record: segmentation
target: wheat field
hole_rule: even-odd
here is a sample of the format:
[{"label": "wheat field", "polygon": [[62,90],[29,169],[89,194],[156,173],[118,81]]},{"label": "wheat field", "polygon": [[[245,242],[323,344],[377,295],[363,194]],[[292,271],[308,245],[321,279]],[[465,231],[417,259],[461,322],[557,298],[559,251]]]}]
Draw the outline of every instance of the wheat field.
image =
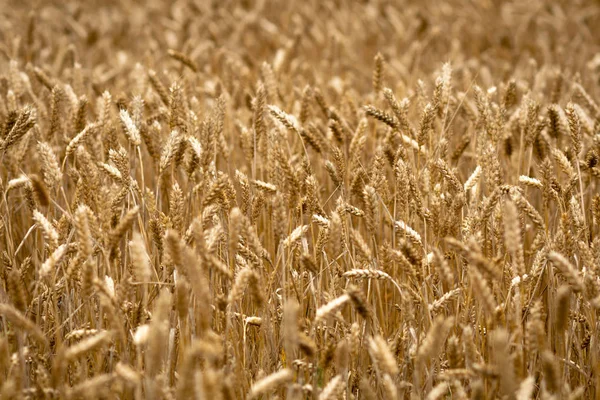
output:
[{"label": "wheat field", "polygon": [[593,0],[531,1],[246,0],[106,1],[1,1],[0,17],[0,399],[468,399],[600,399],[600,5]]}]

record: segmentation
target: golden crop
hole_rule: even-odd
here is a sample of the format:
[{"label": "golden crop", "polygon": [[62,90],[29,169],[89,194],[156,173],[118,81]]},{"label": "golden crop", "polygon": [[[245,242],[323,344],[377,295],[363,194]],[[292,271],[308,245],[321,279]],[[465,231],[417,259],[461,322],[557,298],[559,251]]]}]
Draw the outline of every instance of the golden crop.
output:
[{"label": "golden crop", "polygon": [[3,0],[0,11],[0,399],[349,399],[600,399],[600,162],[600,6],[593,0],[470,1],[230,0],[12,2]]}]

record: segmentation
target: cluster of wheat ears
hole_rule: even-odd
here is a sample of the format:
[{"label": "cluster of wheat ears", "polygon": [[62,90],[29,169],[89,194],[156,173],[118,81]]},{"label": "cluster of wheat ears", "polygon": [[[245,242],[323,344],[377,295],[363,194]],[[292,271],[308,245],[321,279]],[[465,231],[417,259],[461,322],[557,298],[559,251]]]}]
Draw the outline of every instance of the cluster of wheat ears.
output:
[{"label": "cluster of wheat ears", "polygon": [[0,24],[0,398],[279,399],[571,399],[600,397],[600,346],[598,334],[600,296],[600,8],[594,1],[462,2],[262,1],[35,2],[35,10],[21,4],[3,4]]}]

